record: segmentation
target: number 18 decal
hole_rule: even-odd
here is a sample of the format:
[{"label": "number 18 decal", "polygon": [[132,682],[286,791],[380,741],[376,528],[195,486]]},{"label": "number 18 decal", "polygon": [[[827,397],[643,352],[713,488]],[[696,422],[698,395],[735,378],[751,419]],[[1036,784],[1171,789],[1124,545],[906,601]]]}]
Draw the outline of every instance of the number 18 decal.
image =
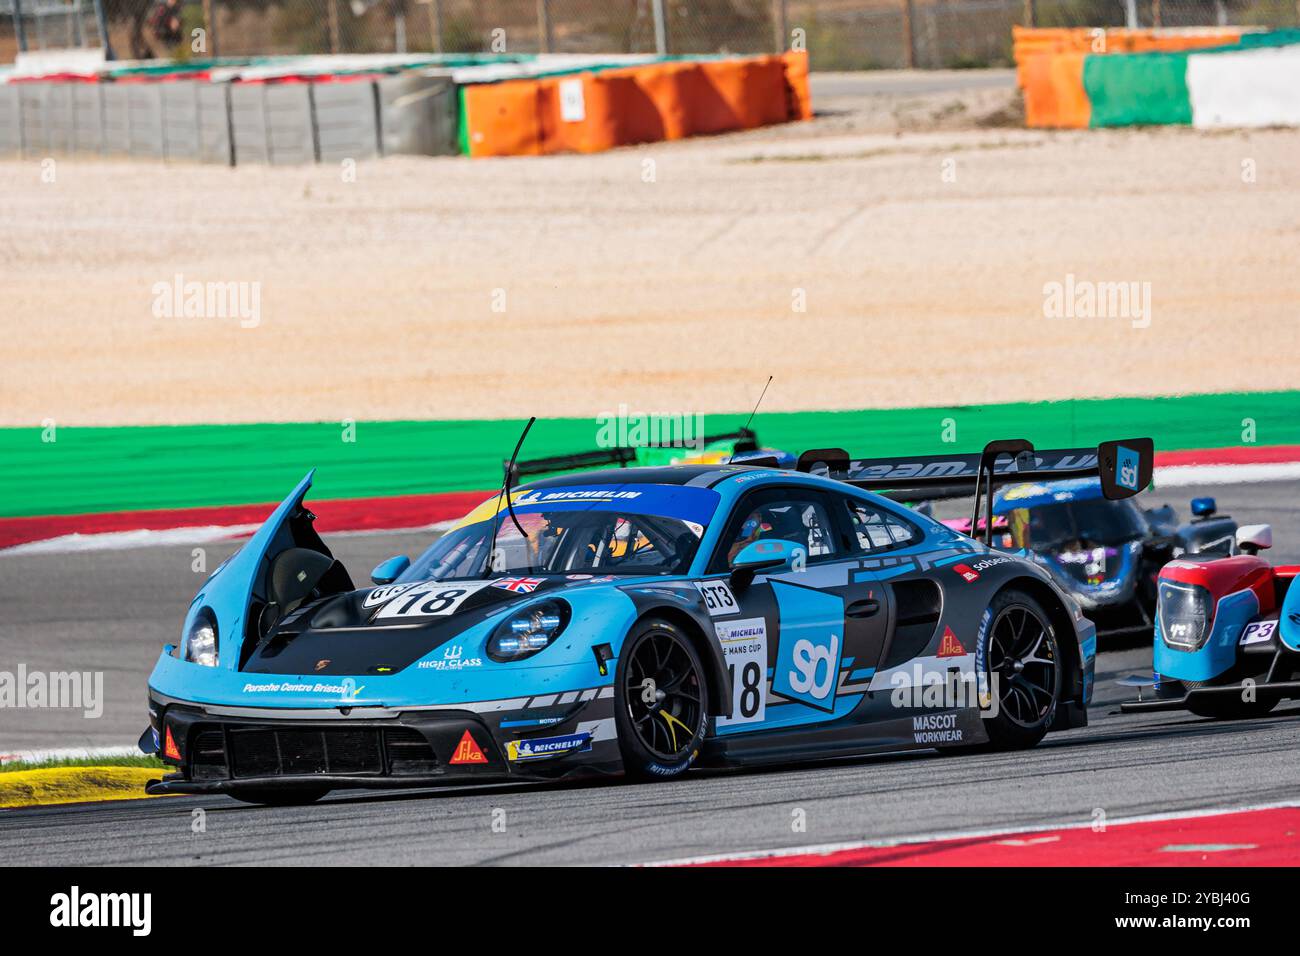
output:
[{"label": "number 18 decal", "polygon": [[445,584],[431,581],[427,586],[417,586],[404,591],[385,604],[376,615],[376,619],[448,615],[452,613],[470,596],[486,586],[488,582],[466,582],[455,584]]},{"label": "number 18 decal", "polygon": [[738,613],[739,608],[728,584],[724,579],[694,582],[703,597],[710,616],[723,616]]}]

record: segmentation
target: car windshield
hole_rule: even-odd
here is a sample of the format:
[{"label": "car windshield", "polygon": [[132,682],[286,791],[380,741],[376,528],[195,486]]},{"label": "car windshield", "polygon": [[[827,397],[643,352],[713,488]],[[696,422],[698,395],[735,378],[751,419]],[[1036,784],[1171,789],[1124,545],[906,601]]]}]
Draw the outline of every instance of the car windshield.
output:
[{"label": "car windshield", "polygon": [[1143,537],[1146,530],[1139,512],[1131,502],[1097,499],[1052,503],[1029,508],[1014,509],[1008,513],[1011,535],[1016,547],[1039,551],[1117,545]]},{"label": "car windshield", "polygon": [[398,580],[404,582],[431,580],[468,580],[507,574],[673,575],[687,572],[718,499],[716,492],[692,487],[633,485],[598,489],[559,489],[518,493],[513,502],[522,533],[503,508],[493,517],[499,499],[492,499],[436,542]]}]

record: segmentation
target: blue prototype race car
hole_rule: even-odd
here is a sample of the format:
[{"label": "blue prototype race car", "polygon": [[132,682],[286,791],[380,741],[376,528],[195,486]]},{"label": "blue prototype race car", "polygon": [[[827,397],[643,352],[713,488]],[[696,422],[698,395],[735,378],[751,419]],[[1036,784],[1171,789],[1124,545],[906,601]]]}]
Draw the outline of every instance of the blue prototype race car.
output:
[{"label": "blue prototype race car", "polygon": [[1157,575],[1166,562],[1184,555],[1213,557],[1231,554],[1237,524],[1230,516],[1216,515],[1214,498],[1199,498],[1192,501],[1193,520],[1179,526],[1172,506],[1143,510],[1134,499],[1110,500],[1096,478],[1012,485],[1000,491],[994,500],[995,542],[1000,536],[1003,549],[1028,551],[1079,604],[1102,636],[1137,631],[1150,633],[1155,616]]},{"label": "blue prototype race car", "polygon": [[148,682],[150,724],[140,744],[175,769],[148,788],[151,793],[222,792],[255,803],[305,803],[338,788],[414,787],[600,773],[666,780],[699,766],[737,766],[913,749],[1034,746],[1049,730],[1083,725],[1092,687],[1095,629],[1046,571],[1020,556],[1003,553],[866,489],[880,489],[900,499],[937,485],[973,488],[976,508],[1002,482],[1100,475],[1111,497],[1132,496],[1151,479],[1150,439],[1106,443],[1097,449],[1035,452],[1027,441],[993,442],[983,453],[854,462],[838,448],[806,452],[792,470],[772,461],[603,470],[539,479],[486,501],[414,561],[396,557],[375,568],[372,586],[358,588],[316,533],[304,500],[312,479],[308,474],[246,544],[206,581],[188,608],[179,645],[165,648]]}]

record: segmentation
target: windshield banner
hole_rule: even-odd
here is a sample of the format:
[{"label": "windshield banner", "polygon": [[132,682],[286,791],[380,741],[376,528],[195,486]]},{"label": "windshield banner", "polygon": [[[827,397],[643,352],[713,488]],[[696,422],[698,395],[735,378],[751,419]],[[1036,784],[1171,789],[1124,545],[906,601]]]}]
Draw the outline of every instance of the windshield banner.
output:
[{"label": "windshield banner", "polygon": [[[706,526],[711,519],[720,499],[718,493],[710,489],[691,486],[651,484],[611,484],[527,489],[512,493],[513,507],[518,514],[532,514],[556,512],[603,511],[663,516]],[[487,519],[499,510],[505,510],[501,497],[497,496],[477,508],[461,525],[470,524]]]}]

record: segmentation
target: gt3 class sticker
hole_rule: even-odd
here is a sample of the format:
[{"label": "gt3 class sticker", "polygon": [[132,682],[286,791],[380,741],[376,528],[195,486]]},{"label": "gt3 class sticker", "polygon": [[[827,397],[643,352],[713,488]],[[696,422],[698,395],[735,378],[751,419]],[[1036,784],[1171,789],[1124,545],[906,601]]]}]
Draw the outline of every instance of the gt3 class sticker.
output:
[{"label": "gt3 class sticker", "polygon": [[738,605],[726,580],[696,581],[695,585],[703,597],[709,613],[711,617],[722,616],[738,613]]},{"label": "gt3 class sticker", "polygon": [[479,581],[451,584],[440,582],[428,582],[405,589],[381,608],[375,619],[381,619],[450,615],[469,597],[491,583]]},{"label": "gt3 class sticker", "polygon": [[416,586],[416,582],[410,583],[386,585],[372,589],[363,601],[363,607],[368,608],[376,606]]}]

